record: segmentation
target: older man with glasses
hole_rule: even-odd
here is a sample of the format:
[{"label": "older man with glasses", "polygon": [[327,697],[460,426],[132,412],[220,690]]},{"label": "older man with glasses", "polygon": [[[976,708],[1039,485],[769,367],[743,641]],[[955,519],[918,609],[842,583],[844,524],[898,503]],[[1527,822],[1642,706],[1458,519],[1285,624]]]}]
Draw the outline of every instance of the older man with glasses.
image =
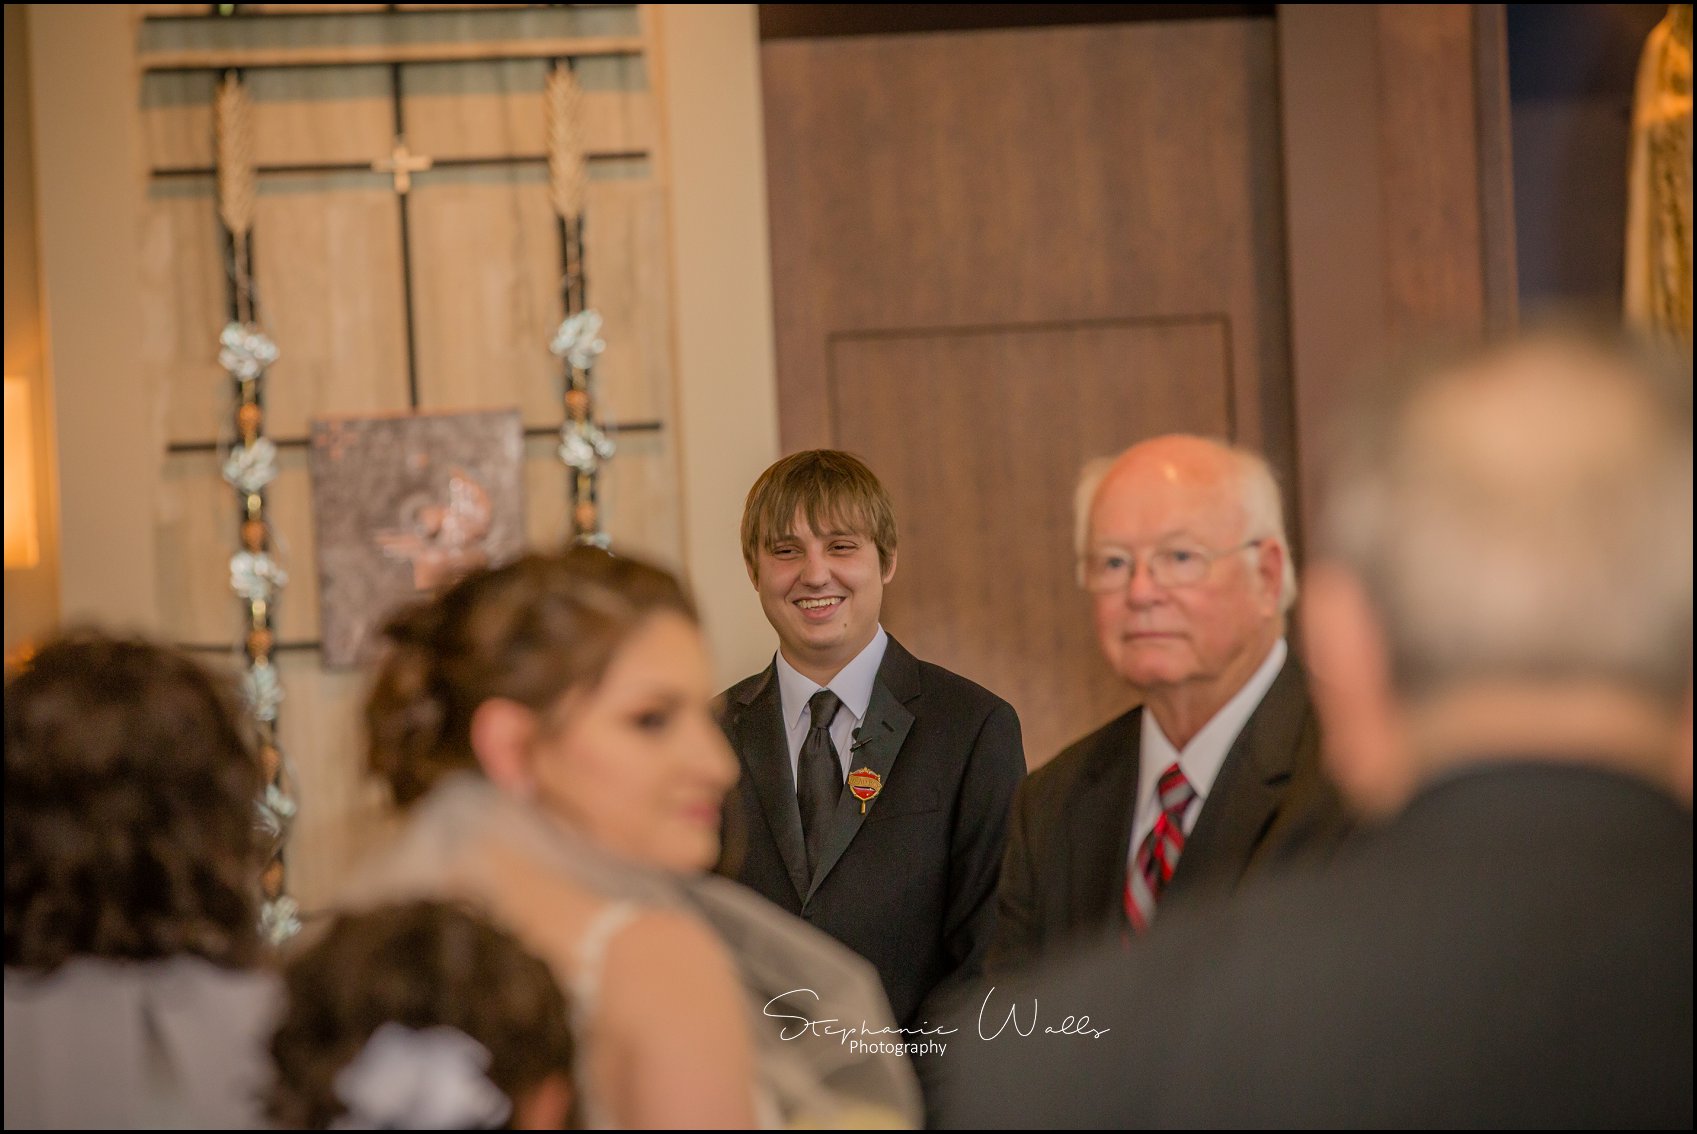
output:
[{"label": "older man with glasses", "polygon": [[1079,740],[1026,780],[1016,797],[998,899],[998,928],[989,963],[993,971],[1021,964],[1082,938],[1145,933],[1167,904],[1229,894],[1246,878],[1279,861],[1329,850],[1347,828],[1343,808],[1319,768],[1319,735],[1302,670],[1286,645],[1286,618],[1297,591],[1278,489],[1266,461],[1251,452],[1199,437],[1171,435],[1139,443],[1103,469],[1089,471],[1080,487],[1079,583],[1092,595],[1098,642],[1109,665],[1142,699],[1141,705]]},{"label": "older man with glasses", "polygon": [[1089,1033],[963,1046],[935,1100],[939,1125],[973,1129],[1263,1130],[1692,1129],[1693,1121],[1693,865],[1692,779],[1693,457],[1691,355],[1550,332],[1433,359],[1376,378],[1357,412],[1340,415],[1305,584],[1303,623],[1328,767],[1349,803],[1374,822],[1320,869],[1294,870],[1206,911],[1163,907],[1158,928],[1125,951],[1110,946],[998,992],[999,1003],[1039,1004],[1052,1032],[1064,1013],[1090,1013]]}]

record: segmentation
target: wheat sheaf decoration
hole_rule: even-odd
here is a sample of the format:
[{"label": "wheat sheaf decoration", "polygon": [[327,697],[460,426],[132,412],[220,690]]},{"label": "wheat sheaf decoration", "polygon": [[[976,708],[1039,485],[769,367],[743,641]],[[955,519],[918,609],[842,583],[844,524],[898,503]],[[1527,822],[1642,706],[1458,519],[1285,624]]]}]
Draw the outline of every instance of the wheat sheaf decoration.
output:
[{"label": "wheat sheaf decoration", "polygon": [[232,237],[234,253],[238,320],[246,323],[253,319],[248,243],[256,209],[257,177],[254,156],[253,106],[245,85],[232,73],[220,80],[216,93],[214,108],[216,143],[218,211],[220,219]]},{"label": "wheat sheaf decoration", "polygon": [[587,180],[582,122],[583,91],[570,66],[557,65],[549,71],[545,95],[547,152],[549,169],[549,192],[551,204],[558,215],[568,222],[575,222],[583,212]]}]

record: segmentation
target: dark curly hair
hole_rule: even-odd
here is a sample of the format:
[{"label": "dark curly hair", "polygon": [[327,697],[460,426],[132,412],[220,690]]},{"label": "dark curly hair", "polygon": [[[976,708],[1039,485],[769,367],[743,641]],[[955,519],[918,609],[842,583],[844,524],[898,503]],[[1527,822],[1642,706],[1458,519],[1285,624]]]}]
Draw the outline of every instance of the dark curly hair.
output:
[{"label": "dark curly hair", "polygon": [[486,1077],[514,1103],[552,1074],[570,1075],[574,1052],[566,1001],[546,964],[529,953],[516,939],[464,905],[435,901],[416,901],[340,916],[324,936],[286,965],[287,1007],[270,1046],[277,1076],[267,1099],[269,1117],[285,1128],[325,1128],[346,1111],[334,1088],[339,1072],[357,1057],[377,1028],[390,1021],[417,1030],[440,1026],[455,1028],[483,1046],[492,1057]]},{"label": "dark curly hair", "polygon": [[469,736],[472,717],[479,705],[492,698],[508,698],[543,714],[569,690],[597,684],[619,646],[651,614],[667,610],[697,622],[696,610],[676,580],[662,569],[590,546],[578,546],[557,555],[531,554],[502,567],[468,575],[436,598],[400,612],[384,629],[393,647],[382,661],[367,707],[370,769],[388,781],[397,803],[405,805],[423,796],[447,772],[478,767]]},{"label": "dark curly hair", "polygon": [[255,822],[255,802],[262,785],[261,766],[235,688],[178,651],[148,642],[80,630],[47,644],[5,685],[4,964],[47,971],[78,955],[143,961],[187,952],[226,966],[244,966],[258,959],[257,900],[263,838]]}]

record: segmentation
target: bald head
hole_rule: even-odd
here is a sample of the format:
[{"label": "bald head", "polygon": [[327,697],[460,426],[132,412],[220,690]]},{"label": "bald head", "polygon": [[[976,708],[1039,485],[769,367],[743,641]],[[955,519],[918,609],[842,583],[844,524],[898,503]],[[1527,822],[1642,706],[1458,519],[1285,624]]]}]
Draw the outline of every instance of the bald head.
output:
[{"label": "bald head", "polygon": [[1238,466],[1236,455],[1230,447],[1208,438],[1181,434],[1170,434],[1156,437],[1134,445],[1123,452],[1108,469],[1105,484],[1148,476],[1171,484],[1186,483],[1224,488],[1231,484]]},{"label": "bald head", "polygon": [[1550,337],[1496,350],[1437,372],[1393,396],[1358,424],[1334,477],[1321,535],[1328,550],[1357,568],[1386,620],[1398,682],[1410,694],[1471,677],[1606,677],[1678,701],[1689,682],[1692,558],[1692,451],[1689,391],[1624,354],[1587,341]]},{"label": "bald head", "polygon": [[1082,471],[1076,504],[1078,518],[1077,551],[1081,557],[1091,537],[1092,512],[1099,495],[1106,489],[1135,491],[1149,483],[1196,489],[1199,509],[1234,515],[1237,529],[1233,543],[1262,538],[1275,541],[1284,551],[1284,569],[1280,582],[1280,609],[1288,611],[1297,596],[1297,583],[1284,526],[1282,500],[1276,479],[1264,458],[1248,449],[1232,446],[1211,438],[1184,434],[1167,434],[1128,447],[1118,458],[1093,461]]}]

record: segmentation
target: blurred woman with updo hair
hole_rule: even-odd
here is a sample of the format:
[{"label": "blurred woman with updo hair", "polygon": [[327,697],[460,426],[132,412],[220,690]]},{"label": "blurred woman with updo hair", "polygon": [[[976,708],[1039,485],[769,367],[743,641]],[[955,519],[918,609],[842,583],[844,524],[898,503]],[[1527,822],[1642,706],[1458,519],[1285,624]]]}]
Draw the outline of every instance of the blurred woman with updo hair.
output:
[{"label": "blurred woman with updo hair", "polygon": [[345,898],[354,905],[438,896],[474,901],[550,965],[572,1003],[579,1118],[588,1126],[701,1127],[837,1123],[874,1114],[894,1122],[918,1121],[918,1091],[904,1059],[854,1053],[847,1044],[796,1025],[791,1012],[887,1027],[890,1013],[873,969],[838,944],[733,882],[707,873],[720,854],[721,808],[739,767],[712,715],[712,674],[694,608],[675,580],[660,569],[589,546],[534,556],[466,577],[435,599],[397,616],[368,705],[371,763],[409,815],[398,840],[355,877]]},{"label": "blurred woman with updo hair", "polygon": [[263,774],[234,689],[177,651],[142,641],[79,632],[45,646],[5,687],[4,1117],[6,1127],[237,1127],[259,1125],[266,1064],[264,1046],[276,1005],[277,981],[260,971],[257,902],[263,848],[254,813]]}]

